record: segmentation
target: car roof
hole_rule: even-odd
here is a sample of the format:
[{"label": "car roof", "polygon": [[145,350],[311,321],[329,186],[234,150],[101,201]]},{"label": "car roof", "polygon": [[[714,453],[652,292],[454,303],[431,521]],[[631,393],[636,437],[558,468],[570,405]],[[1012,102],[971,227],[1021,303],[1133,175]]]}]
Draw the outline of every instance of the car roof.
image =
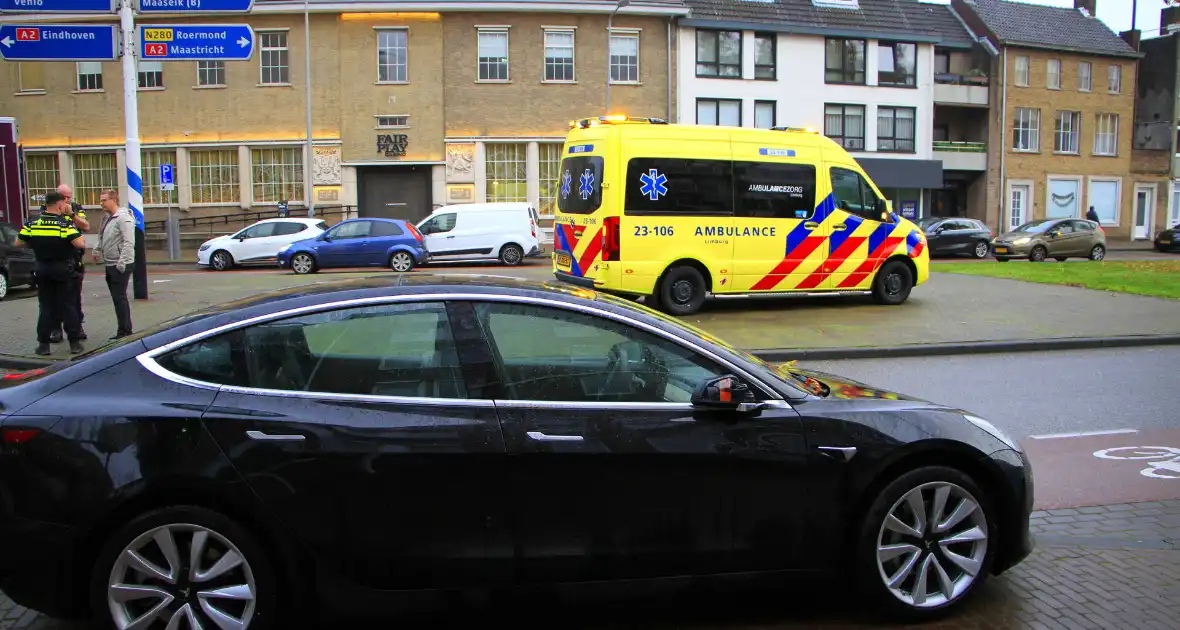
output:
[{"label": "car roof", "polygon": [[254,224],[277,222],[296,222],[311,225],[316,225],[324,220],[321,218],[287,218],[277,217],[279,218],[274,218],[259,220]]},{"label": "car roof", "polygon": [[457,211],[470,212],[484,212],[518,210],[526,210],[532,207],[532,204],[525,202],[489,202],[487,203],[453,204],[441,206],[433,211],[432,214],[446,212],[453,212]]}]

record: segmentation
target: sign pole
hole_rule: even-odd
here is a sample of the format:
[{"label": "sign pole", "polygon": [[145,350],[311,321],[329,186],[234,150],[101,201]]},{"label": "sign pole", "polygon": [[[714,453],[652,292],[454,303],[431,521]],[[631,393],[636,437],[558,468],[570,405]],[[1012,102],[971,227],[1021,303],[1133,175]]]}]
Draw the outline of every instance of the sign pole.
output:
[{"label": "sign pole", "polygon": [[305,49],[304,53],[305,61],[305,106],[307,147],[304,168],[304,194],[307,213],[309,218],[315,217],[313,193],[312,168],[314,158],[312,110],[311,63],[311,46],[309,8],[308,0],[304,0],[304,40]]},{"label": "sign pole", "polygon": [[119,11],[122,34],[123,50],[122,58],[125,125],[125,145],[128,191],[127,205],[133,214],[136,222],[135,248],[136,252],[136,263],[133,268],[133,297],[138,300],[148,299],[148,283],[146,257],[146,238],[143,211],[143,192],[137,102],[138,76],[136,58],[135,34],[132,0],[121,0]]}]

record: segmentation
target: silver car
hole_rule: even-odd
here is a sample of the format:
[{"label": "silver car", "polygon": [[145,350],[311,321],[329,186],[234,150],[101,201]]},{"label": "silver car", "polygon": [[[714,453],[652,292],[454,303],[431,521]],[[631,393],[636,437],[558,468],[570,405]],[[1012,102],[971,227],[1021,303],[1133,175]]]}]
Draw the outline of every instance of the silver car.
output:
[{"label": "silver car", "polygon": [[997,261],[1004,262],[1014,258],[1026,258],[1034,262],[1040,262],[1052,257],[1059,261],[1064,261],[1071,257],[1083,257],[1098,261],[1104,259],[1106,251],[1105,232],[1097,222],[1081,219],[1043,219],[1025,223],[1014,230],[1000,235],[992,240],[992,252]]}]

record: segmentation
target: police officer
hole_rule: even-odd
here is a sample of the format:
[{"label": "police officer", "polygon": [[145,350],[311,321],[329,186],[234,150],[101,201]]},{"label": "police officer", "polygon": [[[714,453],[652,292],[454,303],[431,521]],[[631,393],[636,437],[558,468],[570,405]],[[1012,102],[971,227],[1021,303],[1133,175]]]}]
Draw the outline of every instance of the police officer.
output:
[{"label": "police officer", "polygon": [[39,217],[25,224],[18,237],[17,245],[31,247],[36,257],[36,274],[38,281],[39,314],[37,326],[37,345],[35,354],[50,355],[50,338],[59,321],[63,323],[72,355],[83,352],[81,341],[81,325],[76,307],[73,289],[77,252],[85,249],[85,240],[72,219],[66,215],[71,212],[69,203],[62,194],[55,192],[46,195],[45,210]]},{"label": "police officer", "polygon": [[[69,206],[69,212],[66,216],[72,219],[75,226],[79,231],[84,233],[89,230],[89,224],[82,206],[74,201],[72,189],[64,183],[57,187],[56,191],[64,197]],[[84,321],[84,314],[81,301],[85,270],[84,257],[84,250],[78,250],[76,257],[73,284],[71,288],[79,318],[80,326]],[[59,320],[54,329],[50,339],[51,343],[60,343],[63,339],[63,322]],[[86,337],[84,329],[79,338],[85,341]],[[43,206],[41,210],[45,212],[47,207]]]}]

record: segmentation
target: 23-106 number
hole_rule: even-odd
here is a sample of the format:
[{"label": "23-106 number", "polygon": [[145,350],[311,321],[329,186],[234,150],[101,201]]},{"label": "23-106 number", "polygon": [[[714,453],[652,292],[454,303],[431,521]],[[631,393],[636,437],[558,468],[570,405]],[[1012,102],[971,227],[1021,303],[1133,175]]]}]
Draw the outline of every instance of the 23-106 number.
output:
[{"label": "23-106 number", "polygon": [[647,236],[651,235],[660,236],[674,236],[673,227],[672,226],[657,226],[651,227],[644,225],[636,225],[634,236]]}]

